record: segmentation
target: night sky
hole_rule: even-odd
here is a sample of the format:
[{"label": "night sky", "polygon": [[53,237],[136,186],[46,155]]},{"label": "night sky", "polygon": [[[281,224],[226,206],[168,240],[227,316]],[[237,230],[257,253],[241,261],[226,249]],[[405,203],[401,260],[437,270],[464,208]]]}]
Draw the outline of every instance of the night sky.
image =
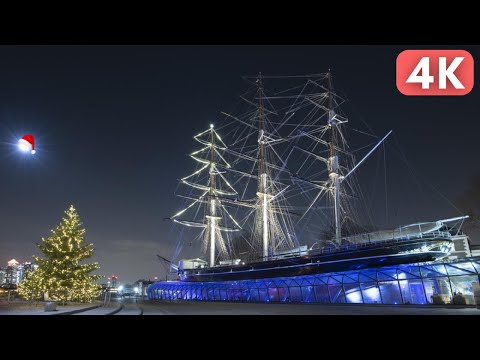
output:
[{"label": "night sky", "polygon": [[[326,72],[330,67],[335,75],[335,87],[349,97],[348,112],[351,124],[361,118],[379,135],[392,129],[412,167],[452,203],[461,195],[469,179],[479,172],[479,88],[477,84],[469,95],[461,97],[405,97],[395,87],[395,59],[402,50],[427,46],[319,46],[0,46],[0,263],[3,267],[9,259],[30,260],[33,253],[38,254],[35,244],[57,224],[70,204],[75,205],[87,231],[87,240],[95,245],[95,260],[100,262],[102,275],[117,274],[122,282],[163,275],[163,270],[155,255],[172,256],[177,239],[170,222],[162,220],[181,209],[181,202],[173,196],[179,178],[192,172],[194,164],[186,155],[196,146],[191,137],[222,119],[219,111],[229,111],[248,86],[241,76],[254,74],[293,75]],[[410,213],[398,218],[398,222],[411,219],[430,220],[459,215],[446,200],[438,196],[431,202],[398,205],[410,209]],[[38,154],[29,157],[18,152],[14,143],[25,133],[35,134]],[[480,57],[480,47],[437,46],[433,48],[460,48],[469,51],[475,59]],[[396,198],[401,203],[407,189],[397,190],[392,182],[392,205]]]}]

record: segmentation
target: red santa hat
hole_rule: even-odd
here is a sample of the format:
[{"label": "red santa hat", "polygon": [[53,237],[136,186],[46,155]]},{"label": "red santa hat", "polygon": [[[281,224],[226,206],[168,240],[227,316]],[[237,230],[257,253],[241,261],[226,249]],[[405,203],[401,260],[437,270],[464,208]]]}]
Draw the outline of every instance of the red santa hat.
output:
[{"label": "red santa hat", "polygon": [[35,154],[35,143],[33,135],[29,134],[28,134],[24,136],[19,140],[19,146],[26,151],[30,150],[31,152],[31,154]]}]

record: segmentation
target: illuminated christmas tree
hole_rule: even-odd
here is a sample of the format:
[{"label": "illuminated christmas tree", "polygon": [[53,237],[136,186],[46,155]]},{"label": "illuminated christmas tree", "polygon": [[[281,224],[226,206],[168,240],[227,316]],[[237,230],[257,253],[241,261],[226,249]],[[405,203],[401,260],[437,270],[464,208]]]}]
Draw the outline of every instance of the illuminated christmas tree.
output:
[{"label": "illuminated christmas tree", "polygon": [[85,244],[84,234],[85,230],[73,205],[65,213],[66,215],[58,226],[52,230],[52,235],[46,239],[42,238],[42,243],[37,245],[44,255],[44,259],[33,255],[34,260],[38,265],[38,269],[31,273],[29,277],[20,283],[18,289],[20,295],[29,300],[43,298],[47,300],[88,302],[94,300],[98,295],[101,287],[94,282],[101,276],[89,274],[99,268],[98,263],[82,264],[82,261],[91,257],[93,253],[93,244]]}]

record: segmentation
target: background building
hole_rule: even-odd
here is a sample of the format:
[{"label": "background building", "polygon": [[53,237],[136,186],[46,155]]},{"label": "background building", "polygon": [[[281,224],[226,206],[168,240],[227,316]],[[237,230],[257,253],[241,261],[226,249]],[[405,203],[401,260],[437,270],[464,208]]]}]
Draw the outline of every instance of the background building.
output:
[{"label": "background building", "polygon": [[34,271],[38,266],[30,262],[26,262],[22,264],[13,258],[12,260],[8,261],[7,266],[3,268],[0,268],[0,286],[8,286],[17,285],[24,279],[26,274],[30,271]]}]

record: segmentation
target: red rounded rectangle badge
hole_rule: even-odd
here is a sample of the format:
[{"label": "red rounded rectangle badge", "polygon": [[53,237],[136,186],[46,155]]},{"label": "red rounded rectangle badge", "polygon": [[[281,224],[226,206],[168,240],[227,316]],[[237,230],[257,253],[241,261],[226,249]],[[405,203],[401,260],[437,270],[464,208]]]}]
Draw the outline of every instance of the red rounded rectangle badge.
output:
[{"label": "red rounded rectangle badge", "polygon": [[468,94],[472,90],[474,83],[474,61],[472,55],[468,52],[464,50],[405,50],[398,55],[396,62],[396,86],[401,93],[408,96],[459,96]]}]

